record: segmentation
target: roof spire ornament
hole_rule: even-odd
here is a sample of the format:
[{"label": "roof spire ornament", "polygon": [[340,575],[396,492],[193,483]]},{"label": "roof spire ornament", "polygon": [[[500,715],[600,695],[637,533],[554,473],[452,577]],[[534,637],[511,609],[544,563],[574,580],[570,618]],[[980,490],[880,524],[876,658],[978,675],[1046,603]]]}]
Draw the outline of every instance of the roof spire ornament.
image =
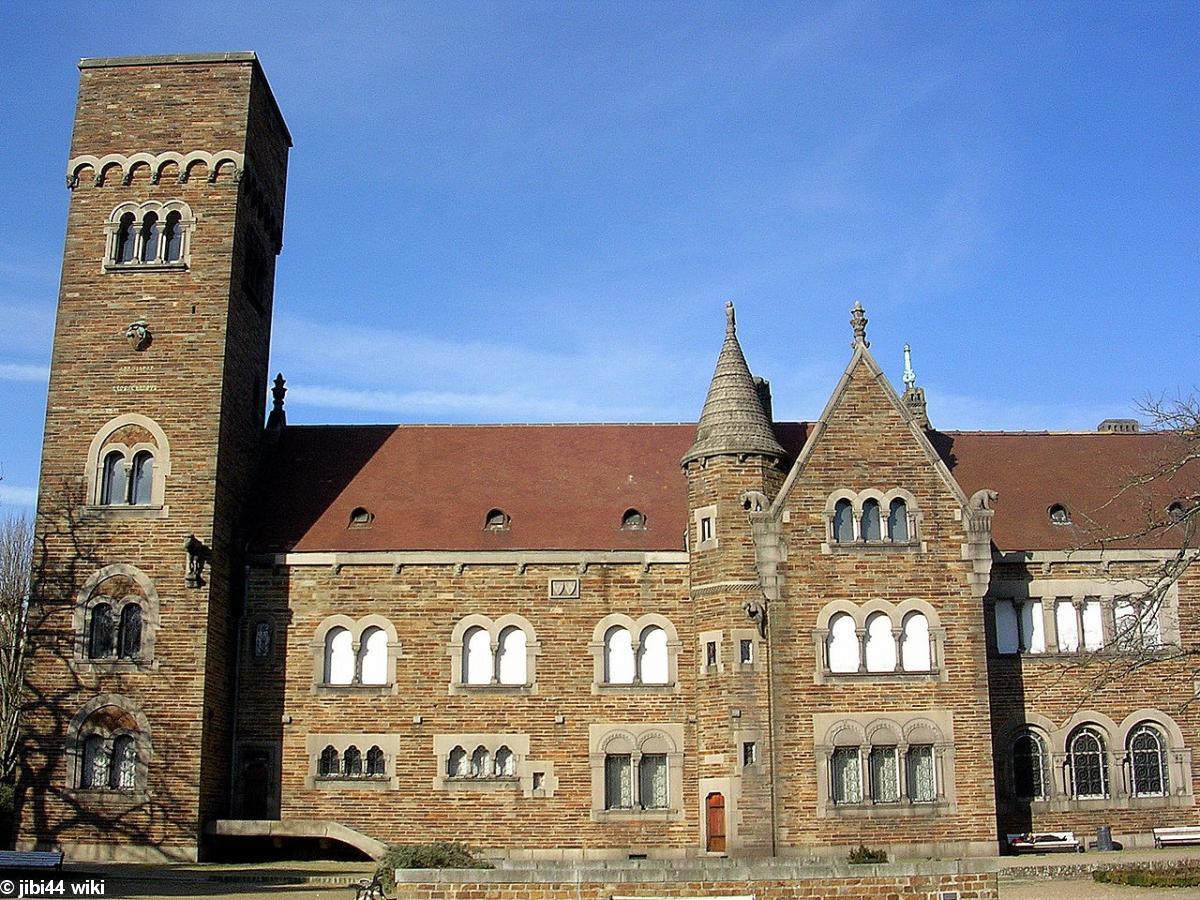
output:
[{"label": "roof spire ornament", "polygon": [[855,301],[854,305],[851,312],[851,323],[854,334],[854,340],[852,344],[852,348],[857,348],[860,344],[865,348],[869,348],[870,344],[866,337],[866,328],[868,321],[863,308],[859,301]]},{"label": "roof spire ornament", "polygon": [[916,376],[911,363],[911,350],[910,345],[906,343],[903,348],[904,364],[903,381],[906,391],[916,386]]},{"label": "roof spire ornament", "polygon": [[726,324],[726,335],[736,335],[736,325],[734,304],[731,300],[727,300],[725,304]]},{"label": "roof spire ornament", "polygon": [[279,429],[286,425],[286,414],[284,408],[284,399],[287,392],[286,382],[281,373],[278,373],[273,383],[272,389],[273,407],[267,421],[267,429]]}]

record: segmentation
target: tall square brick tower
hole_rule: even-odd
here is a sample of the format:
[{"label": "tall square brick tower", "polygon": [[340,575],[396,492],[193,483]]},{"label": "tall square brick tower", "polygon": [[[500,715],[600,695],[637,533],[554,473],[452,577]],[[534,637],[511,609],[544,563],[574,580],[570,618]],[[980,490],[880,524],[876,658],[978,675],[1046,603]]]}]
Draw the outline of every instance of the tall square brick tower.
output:
[{"label": "tall square brick tower", "polygon": [[234,665],[232,631],[241,592],[239,515],[257,465],[263,426],[275,260],[280,247],[290,137],[254,53],[84,60],[67,176],[71,195],[54,345],[37,522],[34,599],[31,609],[30,707],[20,844],[66,846],[77,857],[197,858],[202,822],[220,813],[227,802]]}]

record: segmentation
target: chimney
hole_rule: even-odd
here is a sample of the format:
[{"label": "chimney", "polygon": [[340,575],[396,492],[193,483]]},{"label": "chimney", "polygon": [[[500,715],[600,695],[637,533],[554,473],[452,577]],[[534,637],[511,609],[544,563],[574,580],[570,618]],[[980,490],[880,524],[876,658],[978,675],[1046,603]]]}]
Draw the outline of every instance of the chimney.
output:
[{"label": "chimney", "polygon": [[1134,419],[1106,419],[1097,426],[1098,433],[1117,433],[1124,434],[1137,433],[1141,430],[1138,420]]},{"label": "chimney", "polygon": [[769,381],[759,376],[754,376],[754,385],[768,422],[773,422],[772,397]]}]

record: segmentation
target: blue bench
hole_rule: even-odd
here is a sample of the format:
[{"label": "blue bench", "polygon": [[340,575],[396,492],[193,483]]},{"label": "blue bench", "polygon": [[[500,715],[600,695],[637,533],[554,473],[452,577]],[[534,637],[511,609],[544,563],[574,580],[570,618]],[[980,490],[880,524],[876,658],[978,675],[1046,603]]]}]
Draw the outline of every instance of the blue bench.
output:
[{"label": "blue bench", "polygon": [[0,852],[0,869],[15,869],[19,870],[36,869],[61,869],[64,856],[63,851],[11,851],[5,850]]}]

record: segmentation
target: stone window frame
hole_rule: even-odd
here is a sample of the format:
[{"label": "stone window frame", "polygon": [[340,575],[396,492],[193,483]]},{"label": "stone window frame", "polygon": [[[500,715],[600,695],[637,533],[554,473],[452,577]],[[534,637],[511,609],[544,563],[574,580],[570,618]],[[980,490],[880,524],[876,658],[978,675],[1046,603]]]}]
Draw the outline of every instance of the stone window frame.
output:
[{"label": "stone window frame", "polygon": [[[495,694],[532,694],[537,692],[536,661],[542,650],[535,631],[529,620],[518,614],[509,613],[494,619],[482,614],[467,614],[455,624],[446,647],[446,654],[450,659],[450,679],[448,687],[448,695]],[[464,639],[467,633],[476,627],[483,628],[488,635],[492,666],[492,681],[488,684],[467,684],[463,678]],[[517,627],[525,634],[526,666],[526,682],[522,684],[500,684],[499,679],[500,658],[498,653],[500,636],[508,627]]]},{"label": "stone window frame", "polygon": [[[1146,653],[1149,648],[1123,648],[1117,640],[1116,605],[1122,599],[1147,593],[1147,581],[1135,579],[1060,578],[994,582],[987,596],[987,648],[990,655],[1028,660],[1042,658],[1048,660],[1076,659],[1088,653]],[[1160,649],[1167,653],[1181,645],[1179,618],[1179,584],[1174,581],[1164,589],[1156,613]],[[1044,649],[1040,651],[1019,649],[1023,643],[1021,605],[1040,601]],[[1018,649],[1014,652],[1000,651],[997,621],[997,605],[1012,602],[1018,625]],[[1057,604],[1061,601],[1070,601],[1076,608],[1077,650],[1061,650],[1058,638]],[[1082,617],[1084,604],[1089,600],[1100,601],[1103,646],[1093,651],[1085,647]]]},{"label": "stone window frame", "polygon": [[[77,594],[73,612],[73,632],[75,637],[72,655],[72,668],[77,674],[124,673],[156,671],[160,666],[155,654],[156,637],[160,626],[160,601],[152,579],[137,567],[127,564],[112,564],[96,571],[88,578]],[[121,610],[130,603],[138,603],[142,609],[141,649],[137,659],[115,657],[94,659],[88,656],[92,608],[103,602],[111,602],[115,622],[119,622]],[[97,589],[104,581],[116,576],[122,576],[134,580],[142,590],[144,595],[130,594],[118,599],[95,593]]]},{"label": "stone window frame", "polygon": [[[65,744],[67,795],[90,803],[123,805],[149,802],[148,774],[153,752],[149,720],[135,702],[121,694],[103,693],[89,700],[74,715],[67,728]],[[127,735],[133,738],[136,754],[133,790],[81,787],[81,780],[85,741],[96,733],[103,737],[106,752],[111,755],[114,743],[119,736]],[[125,729],[111,731],[105,727],[88,727],[89,720],[101,710],[110,706],[115,707],[133,718],[137,726],[136,731]]]},{"label": "stone window frame", "polygon": [[[716,549],[719,545],[717,534],[717,520],[718,508],[716,504],[697,508],[693,512],[695,542],[694,546],[697,551]],[[709,519],[711,523],[711,537],[706,540],[702,540],[702,523],[703,519]]]},{"label": "stone window frame", "polygon": [[[554,762],[531,758],[529,734],[515,733],[452,733],[434,735],[432,742],[435,771],[432,786],[434,790],[451,793],[464,792],[497,792],[518,791],[526,798],[552,798],[559,787],[554,771]],[[451,777],[447,770],[450,753],[460,746],[469,757],[480,746],[484,747],[493,761],[499,748],[506,747],[512,752],[515,772],[514,776]]]},{"label": "stone window frame", "polygon": [[[386,617],[376,614],[369,614],[356,620],[347,615],[336,614],[327,617],[319,623],[310,646],[313,668],[311,693],[368,695],[373,694],[394,694],[399,692],[399,681],[396,677],[397,662],[402,657],[402,645],[398,638],[396,628]],[[355,661],[355,672],[351,684],[331,684],[326,681],[325,662],[326,638],[330,631],[338,627],[346,628],[351,634],[351,646]],[[370,627],[382,628],[387,637],[387,681],[383,684],[361,684],[361,636]]]},{"label": "stone window frame", "polygon": [[[765,642],[757,628],[731,628],[730,633],[731,645],[733,649],[733,668],[735,672],[751,674],[756,671],[765,670],[765,662],[762,657],[765,650]],[[751,660],[747,663],[741,660],[741,647],[742,641],[751,641]],[[718,660],[720,660],[720,647],[718,647]]]},{"label": "stone window frame", "polygon": [[[819,713],[813,715],[814,753],[816,762],[817,814],[820,818],[883,819],[952,815],[957,811],[953,714],[951,710],[923,710],[905,714],[883,713]],[[900,800],[876,803],[870,800],[868,756],[872,747],[896,747]],[[838,804],[833,801],[832,768],[833,752],[840,747],[858,747],[863,801],[855,804]],[[937,798],[933,801],[908,800],[906,754],[911,746],[932,746]]]},{"label": "stone window frame", "polygon": [[[591,820],[595,822],[665,822],[682,821],[685,815],[683,766],[684,760],[684,728],[682,724],[658,723],[589,724],[589,763],[591,771]],[[642,754],[666,754],[668,771],[667,798],[668,806],[664,809],[643,809],[639,807],[640,791],[638,768]],[[605,805],[605,760],[612,754],[631,755],[630,772],[633,809],[607,809]]]},{"label": "stone window frame", "polygon": [[[191,243],[197,220],[186,202],[178,198],[166,201],[147,200],[142,202],[128,201],[115,207],[104,227],[106,241],[102,267],[103,273],[134,272],[156,272],[187,271],[191,265]],[[163,257],[165,250],[165,233],[160,235],[154,261],[141,262],[142,248],[142,225],[148,213],[154,213],[163,227],[171,213],[180,213],[179,227],[181,240],[179,261],[166,261]],[[137,228],[137,234],[133,260],[119,263],[118,256],[121,221],[126,214],[133,214]]]},{"label": "stone window frame", "polygon": [[[395,734],[373,733],[313,733],[306,735],[305,742],[306,752],[309,763],[305,779],[305,787],[311,789],[373,791],[398,790],[400,785],[398,766],[401,750],[399,736]],[[318,772],[322,751],[328,746],[332,746],[337,750],[340,761],[350,746],[356,747],[361,753],[364,774],[360,776],[334,775],[322,775]],[[384,755],[385,777],[365,775],[367,754],[373,746],[379,746]]]},{"label": "stone window frame", "polygon": [[[169,512],[165,499],[167,480],[171,470],[170,444],[163,429],[152,419],[140,413],[127,413],[109,420],[96,432],[89,445],[84,472],[86,497],[85,511],[88,515],[118,518],[166,518]],[[105,460],[113,451],[122,453],[127,467],[131,466],[136,455],[142,451],[149,451],[154,457],[154,470],[151,486],[151,502],[147,504],[101,504]],[[154,439],[154,443],[138,442],[131,447],[123,443],[108,440],[115,432],[126,426],[138,426],[149,432]]]},{"label": "stone window frame", "polygon": [[[843,599],[830,601],[820,610],[812,635],[815,663],[814,684],[855,683],[865,681],[907,683],[919,681],[948,681],[948,672],[945,663],[945,629],[935,608],[927,601],[914,596],[897,603],[881,599],[875,599],[859,604]],[[840,613],[848,614],[854,622],[859,645],[858,653],[859,667],[857,672],[832,672],[829,665],[828,642],[831,620]],[[893,636],[896,642],[896,669],[891,672],[871,672],[866,669],[867,623],[877,612],[889,617]],[[902,667],[902,641],[904,621],[914,611],[925,616],[928,628],[930,645],[930,669],[926,671],[905,671]]]},{"label": "stone window frame", "polygon": [[[588,648],[593,660],[592,693],[670,693],[679,694],[681,690],[678,668],[682,643],[672,622],[665,616],[655,613],[647,613],[636,619],[622,613],[612,613],[599,620],[594,629]],[[605,640],[608,630],[618,626],[623,627],[630,633],[635,666],[634,682],[630,684],[610,683],[605,680]],[[640,659],[641,637],[645,630],[652,626],[660,627],[667,635],[668,683],[645,683],[641,682]]]},{"label": "stone window frame", "polygon": [[[824,511],[825,529],[825,538],[821,545],[821,553],[826,554],[845,552],[882,551],[887,552],[927,552],[927,545],[923,535],[923,512],[915,496],[904,488],[896,487],[885,492],[872,488],[857,491],[847,488],[837,488],[827,498]],[[892,501],[898,499],[906,503],[909,531],[908,540],[896,542],[886,536],[888,515]],[[861,526],[864,502],[871,498],[879,504],[881,519],[881,534],[885,535],[881,540],[868,542],[861,539]],[[836,540],[835,517],[836,506],[842,499],[851,503],[854,539],[848,543]]]},{"label": "stone window frame", "polygon": [[[697,636],[697,654],[698,674],[702,677],[721,674],[725,672],[724,651],[724,631],[719,629],[700,632]],[[707,649],[709,644],[715,644],[716,661],[715,665],[709,665]]]},{"label": "stone window frame", "polygon": [[[1006,783],[997,787],[1010,795],[1015,794],[1015,775],[1012,757],[1013,741],[1024,731],[1034,732],[1043,739],[1046,749],[1045,798],[1020,801],[1030,805],[1033,810],[1051,813],[1103,809],[1183,808],[1196,805],[1192,785],[1192,749],[1187,746],[1182,729],[1171,716],[1161,709],[1145,707],[1133,711],[1118,723],[1097,710],[1080,710],[1060,724],[1041,714],[1030,712],[1011,721],[999,733],[998,746],[1003,749],[1005,764],[1000,768]],[[1077,798],[1072,796],[1066,772],[1069,739],[1082,727],[1091,727],[1101,735],[1104,746],[1108,795],[1100,798]],[[1139,727],[1148,724],[1154,726],[1165,740],[1167,794],[1139,796],[1133,794],[1128,745],[1131,735]]]}]

